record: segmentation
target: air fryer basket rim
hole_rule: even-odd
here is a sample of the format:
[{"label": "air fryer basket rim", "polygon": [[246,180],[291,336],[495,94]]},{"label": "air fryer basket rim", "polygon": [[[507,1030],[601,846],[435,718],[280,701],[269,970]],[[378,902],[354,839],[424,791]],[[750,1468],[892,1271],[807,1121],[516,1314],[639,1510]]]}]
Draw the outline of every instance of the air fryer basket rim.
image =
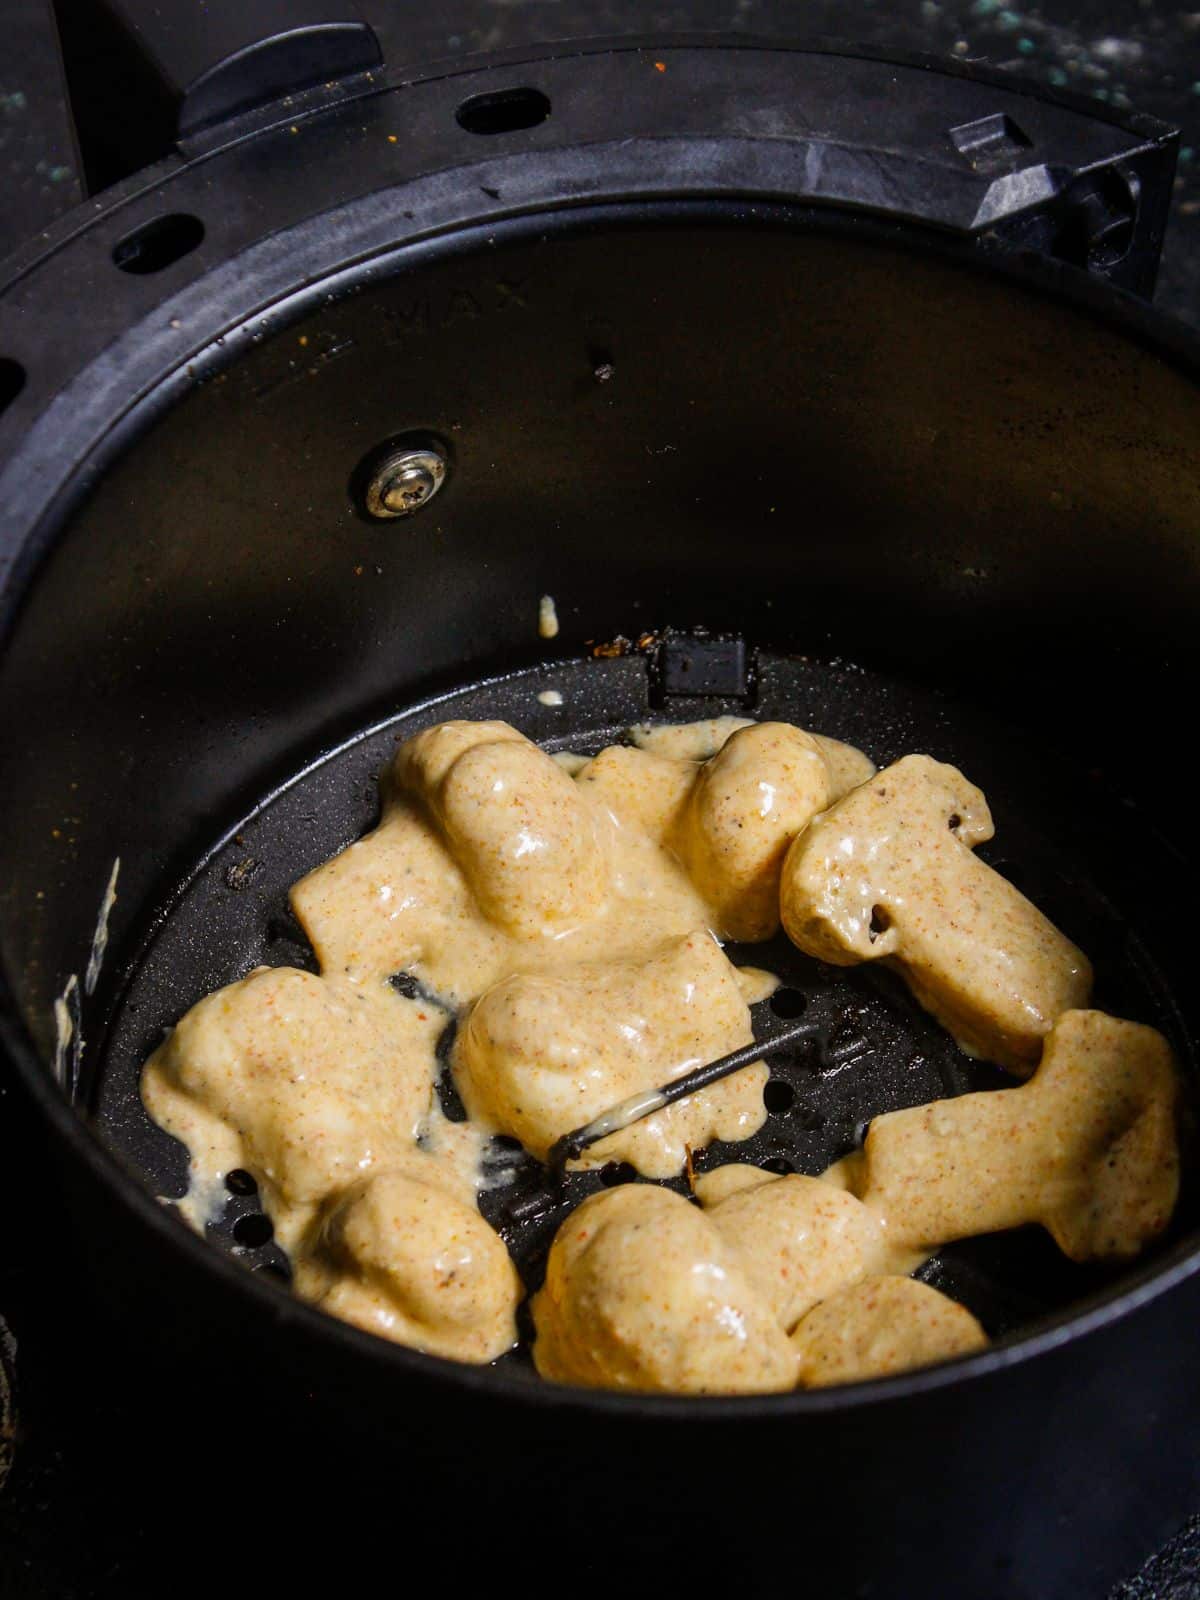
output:
[{"label": "air fryer basket rim", "polygon": [[[1099,1290],[1061,1312],[1040,1319],[1032,1332],[1018,1331],[994,1342],[980,1354],[963,1356],[905,1374],[859,1381],[846,1387],[761,1396],[686,1396],[612,1392],[515,1378],[502,1369],[455,1362],[379,1338],[318,1310],[278,1285],[264,1282],[168,1212],[109,1146],[92,1133],[88,1124],[53,1084],[26,1029],[11,1020],[16,1007],[5,977],[0,971],[0,1046],[17,1065],[24,1084],[49,1122],[137,1222],[148,1225],[234,1293],[249,1293],[257,1308],[277,1324],[293,1323],[314,1338],[333,1341],[354,1358],[368,1358],[383,1371],[396,1366],[470,1392],[498,1393],[559,1408],[566,1402],[584,1411],[598,1409],[621,1417],[633,1410],[669,1421],[695,1418],[697,1406],[727,1421],[780,1414],[813,1415],[914,1396],[951,1384],[985,1378],[1068,1344],[1128,1315],[1200,1271],[1200,1240],[1180,1242],[1161,1258],[1126,1274],[1119,1288]],[[422,697],[411,709],[434,709],[449,693]]]},{"label": "air fryer basket rim", "polygon": [[[14,514],[0,546],[0,557],[16,558],[0,614],[0,641],[12,627],[22,596],[35,581],[37,562],[104,465],[125,449],[195,376],[236,360],[240,346],[233,336],[220,348],[213,342],[269,312],[279,326],[294,321],[331,292],[331,283],[409,262],[417,252],[454,250],[498,227],[537,227],[540,219],[567,206],[580,207],[573,222],[595,224],[631,215],[648,220],[735,209],[755,198],[763,222],[773,208],[792,223],[856,235],[864,244],[897,242],[894,225],[808,206],[784,206],[783,194],[749,195],[735,188],[731,195],[672,202],[653,190],[633,196],[625,185],[606,202],[600,190],[579,203],[551,193],[528,203],[519,215],[501,209],[465,224],[449,224],[396,243],[395,217],[413,183],[373,192],[231,257],[179,292],[148,308],[112,348],[80,372],[41,415],[0,481]],[[439,1380],[466,1391],[498,1393],[539,1405],[674,1419],[695,1418],[698,1401],[676,1396],[624,1395],[543,1385],[417,1353],[361,1332],[254,1278],[174,1220],[91,1132],[49,1079],[0,972],[0,1041],[54,1131],[137,1222],[173,1242],[218,1291],[240,1294],[268,1322],[294,1324],[305,1333],[379,1369]],[[1117,1291],[1098,1294],[1031,1332],[938,1367],[839,1389],[765,1397],[707,1397],[698,1403],[713,1420],[839,1411],[982,1378],[1055,1349],[1130,1313],[1200,1270],[1200,1241],[1179,1244],[1160,1261],[1130,1273]],[[1014,288],[1057,300],[1126,334],[1193,376],[1200,376],[1200,340],[1188,328],[1060,263],[1036,257],[986,258],[944,235],[926,231],[922,245],[970,270],[1007,278]],[[161,331],[174,315],[196,330],[188,351],[173,350]],[[263,293],[263,256],[283,265],[291,285]],[[461,194],[479,200],[478,170],[474,165],[452,175]],[[604,145],[590,153],[600,174],[612,151]],[[355,225],[359,248],[347,255],[344,231]],[[519,154],[498,163],[515,171],[530,164]],[[44,449],[48,432],[57,429],[56,449]]]}]

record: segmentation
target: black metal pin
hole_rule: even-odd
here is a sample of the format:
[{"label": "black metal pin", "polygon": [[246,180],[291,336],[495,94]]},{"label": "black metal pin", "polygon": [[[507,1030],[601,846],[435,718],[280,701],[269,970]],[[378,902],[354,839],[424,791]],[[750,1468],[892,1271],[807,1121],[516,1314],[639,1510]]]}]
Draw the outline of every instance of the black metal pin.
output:
[{"label": "black metal pin", "polygon": [[823,1023],[787,1020],[770,1013],[763,1019],[762,1035],[750,1044],[654,1089],[644,1090],[615,1105],[587,1123],[563,1135],[549,1150],[546,1163],[552,1171],[561,1171],[569,1160],[576,1159],[590,1146],[761,1059],[767,1058],[797,1043],[815,1042],[825,1065],[835,1065],[864,1048],[862,1039],[847,1040],[837,1047],[830,1046],[828,1026]]}]

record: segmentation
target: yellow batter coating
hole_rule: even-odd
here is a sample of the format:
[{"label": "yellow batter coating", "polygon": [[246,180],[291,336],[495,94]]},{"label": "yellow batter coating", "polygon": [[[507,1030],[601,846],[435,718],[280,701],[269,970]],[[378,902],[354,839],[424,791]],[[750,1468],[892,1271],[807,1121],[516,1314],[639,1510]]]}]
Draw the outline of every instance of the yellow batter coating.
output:
[{"label": "yellow batter coating", "polygon": [[[640,1089],[652,1088],[753,1041],[750,1016],[735,969],[708,933],[699,929],[641,960],[579,966],[564,976],[521,974],[496,985],[477,1003],[457,1037],[454,1050],[455,1079],[469,1116],[515,1138],[541,1159],[559,1137]],[[756,1064],[594,1145],[585,1155],[585,1165],[625,1159],[650,1177],[671,1177],[684,1167],[688,1145],[698,1150],[715,1138],[747,1139],[766,1120],[763,1093],[768,1069]]]},{"label": "yellow batter coating", "polygon": [[927,1285],[904,1276],[873,1276],[837,1292],[803,1317],[790,1340],[799,1357],[798,1382],[805,1388],[824,1387],[907,1371],[982,1349],[989,1342],[978,1322],[963,1306]]},{"label": "yellow batter coating", "polygon": [[901,973],[917,1000],[949,1030],[963,1048],[1026,1076],[1037,1063],[1045,1035],[1064,1011],[1087,1004],[1092,978],[1090,963],[1017,889],[973,854],[973,846],[992,837],[992,821],[984,796],[954,768],[922,755],[906,756],[839,801],[793,842],[782,871],[781,910],[787,935],[805,952],[838,966],[879,959]]},{"label": "yellow batter coating", "polygon": [[[815,1178],[793,1175],[780,1177],[758,1172],[758,1183],[748,1178],[732,1192],[712,1182],[729,1168],[721,1168],[696,1182],[696,1192],[715,1228],[736,1252],[745,1272],[782,1327],[789,1332],[811,1308],[837,1290],[871,1273],[884,1270],[888,1254],[884,1228],[880,1216],[852,1195]],[[750,1173],[757,1169],[731,1169]]]},{"label": "yellow batter coating", "polygon": [[502,1241],[479,1214],[472,1190],[456,1191],[440,1164],[414,1153],[405,1169],[384,1171],[342,1192],[321,1221],[314,1240],[297,1261],[296,1290],[327,1311],[366,1330],[418,1349],[463,1361],[487,1363],[514,1346],[517,1340],[515,1309],[524,1294],[519,1277]]},{"label": "yellow batter coating", "polygon": [[877,1117],[871,1122],[862,1153],[843,1169],[851,1189],[885,1220],[889,1238],[898,1244],[931,1249],[950,1241],[1032,1223],[1044,1224],[1065,1254],[1076,1260],[1132,1257],[1163,1231],[1175,1207],[1179,1184],[1178,1116],[1179,1076],[1170,1047],[1156,1029],[1078,1009],[1062,1016],[1048,1038],[1042,1063],[1030,1082],[1016,1089],[971,1094]]},{"label": "yellow batter coating", "polygon": [[735,1254],[701,1212],[677,1194],[648,1185],[628,1184],[588,1197],[562,1225],[550,1251],[545,1284],[532,1303],[538,1338],[533,1351],[539,1373],[553,1381],[608,1388],[715,1394],[770,1392],[793,1387],[797,1359],[785,1334],[742,1271]]},{"label": "yellow batter coating", "polygon": [[607,839],[573,781],[545,752],[505,723],[451,722],[431,728],[409,740],[399,751],[393,772],[396,785],[417,794],[438,824],[484,915],[501,928],[518,935],[555,937],[603,911],[609,890]]},{"label": "yellow batter coating", "polygon": [[[750,719],[727,716],[684,724],[638,724],[628,731],[639,749],[668,759],[706,762],[719,753],[736,731],[758,725]],[[815,740],[827,764],[832,786],[831,798],[836,799],[869,779],[877,771],[874,764],[860,749],[819,733],[809,732],[808,736]]]},{"label": "yellow batter coating", "polygon": [[[466,1005],[508,974],[567,971],[581,963],[621,956],[637,960],[669,939],[706,925],[707,907],[674,858],[644,826],[639,813],[627,815],[604,786],[571,779],[565,769],[505,724],[453,724],[429,730],[402,747],[385,782],[380,826],[293,886],[291,903],[325,970],[372,978],[408,970],[451,1005]],[[549,861],[576,863],[584,863],[571,888],[556,888]],[[467,798],[476,789],[486,797],[497,791],[506,803],[490,821],[488,803],[473,809]],[[434,809],[454,823],[434,821]],[[471,742],[474,727],[485,731]]]},{"label": "yellow batter coating", "polygon": [[[480,1157],[488,1128],[514,1128],[539,1153],[561,1132],[635,1088],[656,1083],[751,1040],[746,995],[766,995],[774,982],[769,974],[737,974],[708,933],[709,908],[666,843],[703,770],[698,762],[616,748],[584,763],[558,763],[504,723],[447,723],[403,744],[384,778],[380,826],[294,886],[292,903],[321,963],[322,975],[262,970],[199,1003],[144,1068],[143,1095],[152,1116],[189,1146],[193,1187],[183,1210],[198,1224],[219,1207],[225,1172],[241,1166],[256,1174],[280,1243],[293,1255],[297,1292],[387,1336],[474,1361],[508,1346],[512,1306],[498,1289],[500,1310],[461,1325],[414,1310],[414,1285],[437,1281],[437,1237],[460,1238],[470,1218],[475,1261],[496,1263],[499,1244],[475,1211],[463,1173],[482,1183]],[[674,1172],[711,1138],[743,1139],[762,1125],[765,1069],[755,1066],[595,1148],[594,1161],[626,1157],[650,1174]],[[437,1111],[435,1045],[451,1014],[480,999],[459,1042],[460,1071],[477,1123],[453,1127]],[[386,980],[401,970],[416,976],[437,1000],[400,998]],[[541,1056],[552,1012],[547,996],[556,996],[558,1058]]]},{"label": "yellow batter coating", "polygon": [[285,1243],[306,1223],[309,1209],[329,1194],[407,1156],[431,1104],[435,1045],[446,1019],[436,1009],[401,996],[382,983],[357,984],[292,969],[258,968],[246,977],[195,1004],[143,1069],[142,1096],[151,1117],[188,1146],[195,1172],[203,1180],[216,1180],[233,1168],[251,1169],[267,1192],[278,1232]]},{"label": "yellow batter coating", "polygon": [[[561,1382],[694,1393],[766,1392],[898,1370],[978,1346],[983,1335],[968,1314],[925,1286],[894,1276],[949,1239],[1040,1220],[1075,1259],[1131,1256],[1165,1227],[1178,1191],[1177,1074],[1168,1045],[1155,1031],[1079,1009],[1091,984],[1088,963],[1021,895],[971,853],[992,831],[985,798],[953,768],[912,756],[877,774],[861,751],[789,726],[729,719],[634,732],[638,748],[615,747],[591,759],[553,760],[506,723],[443,723],[402,745],[384,780],[380,826],[294,886],[293,904],[321,962],[322,975],[262,968],[197,1004],[144,1066],[142,1096],[151,1115],[190,1149],[194,1222],[237,1166],[254,1172],[303,1297],[381,1336],[463,1361],[489,1361],[513,1345],[521,1284],[501,1240],[479,1215],[480,1155],[491,1130],[513,1134],[535,1155],[615,1103],[752,1041],[747,999],[770,993],[771,974],[735,970],[713,936],[763,939],[782,921],[800,948],[837,964],[884,958],[966,1047],[1027,1073],[1046,1050],[1029,1085],[875,1118],[862,1151],[819,1180],[726,1165],[696,1182],[697,1206],[652,1185],[626,1185],[589,1198],[561,1227],[535,1307],[538,1369]],[[712,1139],[746,1139],[763,1124],[761,1063],[600,1142],[585,1163],[627,1160],[649,1177],[671,1176]],[[436,1041],[457,1013],[454,1073],[472,1121],[449,1124],[438,1110]],[[403,969],[439,999],[403,999],[386,980]]]},{"label": "yellow batter coating", "polygon": [[642,832],[661,845],[673,834],[701,769],[695,761],[657,754],[628,746],[610,746],[578,769],[575,780],[582,791],[626,827]]},{"label": "yellow batter coating", "polygon": [[[845,1382],[936,1360],[987,1344],[983,1331],[964,1308],[924,1285],[890,1274],[882,1221],[852,1197],[815,1179],[769,1176],[746,1166],[717,1168],[696,1184],[703,1212],[671,1192],[638,1183],[590,1196],[562,1225],[550,1251],[545,1285],[531,1303],[537,1333],[534,1361],[543,1377],[576,1385],[697,1393],[769,1392],[820,1383]],[[783,1346],[791,1329],[790,1361]]]},{"label": "yellow batter coating", "polygon": [[779,930],[779,874],[790,843],[833,797],[829,768],[815,739],[788,724],[768,722],[737,730],[699,772],[671,838],[689,876],[709,905],[713,928],[722,937],[745,942],[766,940]]}]

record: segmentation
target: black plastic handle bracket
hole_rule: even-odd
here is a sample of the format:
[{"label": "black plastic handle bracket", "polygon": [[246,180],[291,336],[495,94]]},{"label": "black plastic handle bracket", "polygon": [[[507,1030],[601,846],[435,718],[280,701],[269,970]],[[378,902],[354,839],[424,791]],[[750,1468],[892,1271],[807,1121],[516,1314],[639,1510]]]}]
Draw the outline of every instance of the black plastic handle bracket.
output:
[{"label": "black plastic handle bracket", "polygon": [[[1030,249],[1084,269],[1148,300],[1153,292],[1170,205],[1176,162],[1177,136],[1172,135],[1118,159],[1076,172],[1045,167],[1017,175],[1022,181],[1035,177],[1045,193],[1030,203],[981,217],[980,238],[992,237],[1007,247]],[[988,192],[987,206],[1005,197]]]},{"label": "black plastic handle bracket", "polygon": [[[518,178],[498,166],[476,191],[513,204],[578,203],[588,194],[672,198],[727,190],[923,225],[968,242],[983,254],[1031,253],[1061,261],[1144,298],[1152,294],[1172,191],[1179,133],[1156,120],[1039,87],[974,63],[891,57],[837,44],[788,47],[715,39],[590,41],[410,73],[381,70],[373,32],[344,8],[351,0],[249,0],[235,16],[234,0],[184,7],[157,0],[72,0],[62,19],[99,7],[121,39],[98,56],[96,27],[64,34],[68,79],[89,187],[95,194],[173,151],[177,160],[211,162],[226,144],[239,148],[238,181],[254,188],[238,219],[253,231],[269,211],[281,218],[345,200],[345,134],[335,107],[365,94],[405,135],[380,148],[379,184],[438,173],[489,157],[501,165],[528,147],[537,157]],[[314,110],[303,163],[279,159],[274,137]]]},{"label": "black plastic handle bracket", "polygon": [[223,119],[292,92],[378,66],[383,58],[375,33],[348,0],[221,0],[209,5],[164,4],[153,0],[106,0],[107,9],[133,40],[174,105],[177,137],[184,138]]}]

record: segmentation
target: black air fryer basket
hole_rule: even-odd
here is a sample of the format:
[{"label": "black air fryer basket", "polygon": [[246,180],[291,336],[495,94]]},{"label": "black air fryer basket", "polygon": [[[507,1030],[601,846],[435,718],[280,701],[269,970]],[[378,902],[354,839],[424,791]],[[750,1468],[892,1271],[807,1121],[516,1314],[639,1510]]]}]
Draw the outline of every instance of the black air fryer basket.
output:
[{"label": "black air fryer basket", "polygon": [[[377,776],[401,737],[448,717],[504,717],[550,749],[597,750],[636,722],[736,715],[790,720],[860,745],[881,765],[914,748],[960,765],[993,803],[998,834],[984,853],[1094,958],[1099,1006],[1162,1027],[1193,1072],[1195,829],[1186,781],[1200,633],[1200,363],[1190,337],[1148,308],[1173,171],[1174,137],[1147,118],[1109,116],[973,69],[836,50],[693,40],[583,44],[404,75],[379,64],[369,29],[313,19],[284,39],[143,36],[179,148],[38,239],[0,287],[0,750],[0,959],[3,1043],[43,1118],[72,1229],[184,1457],[235,1436],[260,1465],[255,1489],[283,1529],[307,1484],[354,1483],[364,1527],[422,1531],[454,1551],[460,1578],[528,1539],[547,1573],[637,1585],[663,1561],[681,1584],[800,1584],[827,1595],[1086,1598],[1130,1569],[1197,1499],[1199,1247],[1190,1185],[1169,1238],[1128,1272],[1071,1266],[1033,1229],[943,1250],[924,1273],[982,1317],[993,1347],[947,1366],[840,1390],[740,1400],[594,1394],[540,1384],[524,1350],[487,1369],[458,1366],[370,1338],[295,1300],[252,1186],[234,1180],[225,1217],[199,1240],[160,1201],[184,1191],[184,1152],[146,1119],[136,1090],[141,1061],[190,1004],[257,964],[314,964],[287,906],[287,885],[373,824]],[[783,943],[734,953],[780,971],[788,1004],[860,1050],[779,1060],[761,1134],[704,1155],[814,1174],[856,1145],[873,1114],[1003,1080],[966,1059],[886,975],[829,972]],[[628,1171],[572,1176],[561,1196],[513,1152],[509,1183],[483,1197],[532,1287],[564,1207]],[[408,462],[416,509],[391,516],[380,489],[395,461]],[[554,596],[562,631],[538,637],[540,596]]]}]

